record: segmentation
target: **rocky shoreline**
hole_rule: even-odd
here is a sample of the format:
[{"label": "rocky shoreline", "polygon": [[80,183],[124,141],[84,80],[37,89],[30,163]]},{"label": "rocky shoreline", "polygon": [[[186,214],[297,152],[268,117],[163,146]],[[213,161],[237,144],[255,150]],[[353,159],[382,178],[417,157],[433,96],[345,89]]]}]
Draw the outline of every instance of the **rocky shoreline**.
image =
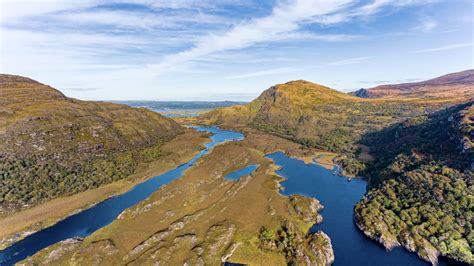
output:
[{"label": "rocky shoreline", "polygon": [[[438,265],[438,257],[440,256],[440,252],[426,240],[423,241],[424,244],[423,247],[416,246],[414,240],[407,234],[399,235],[399,238],[390,234],[390,233],[385,234],[381,234],[375,231],[377,228],[374,230],[370,230],[364,225],[360,221],[357,214],[354,212],[354,222],[358,228],[360,230],[369,238],[376,241],[383,246],[389,251],[397,247],[402,247],[409,251],[417,254],[421,259],[430,263],[433,265]],[[378,226],[382,227],[385,225],[380,225]]]}]

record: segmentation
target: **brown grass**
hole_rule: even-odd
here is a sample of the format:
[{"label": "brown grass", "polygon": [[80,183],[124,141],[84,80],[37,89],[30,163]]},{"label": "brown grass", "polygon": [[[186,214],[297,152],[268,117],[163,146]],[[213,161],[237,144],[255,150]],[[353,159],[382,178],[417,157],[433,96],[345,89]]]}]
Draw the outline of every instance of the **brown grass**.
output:
[{"label": "brown grass", "polygon": [[[264,157],[265,153],[284,150],[293,155],[302,156],[307,151],[296,144],[286,140],[254,131],[248,131],[246,140],[239,142],[229,142],[217,146],[207,155],[202,158],[180,178],[163,187],[146,200],[127,210],[117,220],[86,238],[83,243],[59,259],[56,264],[67,264],[80,257],[82,263],[91,263],[98,257],[103,265],[129,264],[134,265],[148,265],[160,261],[173,265],[188,263],[193,264],[201,260],[210,265],[219,264],[222,256],[229,253],[234,244],[238,246],[230,257],[229,261],[260,265],[285,265],[285,258],[279,253],[262,251],[258,246],[258,235],[261,227],[278,228],[284,220],[290,220],[305,234],[311,225],[303,221],[290,204],[288,198],[278,194],[278,183],[283,179],[274,173],[276,168],[272,161]],[[224,176],[234,170],[242,168],[250,164],[261,165],[254,173],[237,181],[224,180]],[[104,242],[113,243],[113,255],[97,254],[92,247]],[[54,249],[58,249],[62,245],[57,245],[41,252],[28,261],[32,263],[44,261],[45,255]],[[274,141],[261,142],[265,139]]]},{"label": "brown grass", "polygon": [[[5,239],[10,237],[14,234],[26,231],[33,231],[41,229],[51,225],[77,211],[86,208],[114,195],[120,194],[128,190],[135,185],[149,178],[165,172],[189,160],[201,150],[204,144],[210,140],[203,134],[188,129],[185,134],[179,136],[163,146],[163,150],[171,153],[154,162],[147,164],[140,165],[136,173],[128,178],[95,189],[70,196],[57,198],[29,209],[8,216],[0,219],[0,239]],[[4,241],[3,246],[9,244],[9,241]],[[18,240],[18,238],[13,239]]]}]

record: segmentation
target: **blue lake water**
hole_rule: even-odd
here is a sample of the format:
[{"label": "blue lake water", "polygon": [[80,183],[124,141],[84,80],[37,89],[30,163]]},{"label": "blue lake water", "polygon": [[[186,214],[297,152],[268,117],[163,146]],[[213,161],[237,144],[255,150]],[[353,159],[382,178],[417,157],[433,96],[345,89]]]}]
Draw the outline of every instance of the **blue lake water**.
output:
[{"label": "blue lake water", "polygon": [[[310,229],[311,233],[322,229],[331,239],[335,255],[335,265],[395,265],[399,266],[420,265],[424,266],[429,264],[419,259],[417,255],[400,248],[396,248],[389,252],[381,245],[367,238],[356,226],[353,221],[353,209],[355,205],[363,196],[366,190],[366,181],[359,179],[353,179],[349,182],[347,178],[335,175],[333,170],[329,170],[317,164],[306,164],[300,160],[289,157],[280,151],[266,156],[274,161],[278,166],[282,167],[277,173],[287,179],[281,183],[283,187],[282,194],[287,195],[297,194],[317,198],[325,207],[322,212],[323,220],[321,224],[315,225]],[[439,265],[451,265],[455,262],[443,260],[439,261]]]},{"label": "blue lake water", "polygon": [[[324,220],[322,224],[312,226],[311,231],[322,230],[330,236],[335,254],[335,265],[429,265],[414,254],[397,247],[389,253],[380,245],[364,236],[353,223],[353,207],[364,195],[366,188],[366,181],[359,179],[354,179],[349,183],[345,177],[334,175],[337,169],[329,170],[317,164],[305,164],[303,161],[287,157],[282,151],[266,156],[282,167],[277,173],[287,179],[282,182],[284,195],[299,194],[316,198],[326,207],[322,212]],[[197,130],[212,133],[211,142],[206,145],[205,149],[188,162],[176,168],[137,185],[125,193],[108,199],[90,208],[69,217],[48,228],[37,232],[17,242],[8,248],[0,251],[0,265],[11,265],[28,257],[48,246],[72,237],[85,237],[114,221],[121,212],[145,199],[162,186],[179,177],[201,157],[217,144],[227,141],[244,139],[244,135],[240,133],[222,130],[216,127],[192,127]],[[231,173],[226,178],[236,180],[255,171],[258,165],[251,165]],[[454,262],[441,259],[439,265],[454,265]]]},{"label": "blue lake water", "polygon": [[214,146],[225,141],[240,140],[244,139],[244,135],[240,133],[236,132],[222,130],[216,127],[192,127],[199,131],[208,132],[212,133],[211,142],[206,145],[205,149],[188,162],[176,168],[137,185],[127,192],[117,196],[112,197],[90,208],[69,217],[48,228],[37,232],[16,243],[0,252],[0,265],[11,265],[28,257],[46,247],[66,239],[74,237],[85,237],[91,234],[97,230],[113,222],[122,211],[140,202],[145,199],[162,186],[181,176],[187,169]]},{"label": "blue lake water", "polygon": [[246,176],[250,174],[258,168],[258,165],[254,164],[241,169],[232,172],[224,177],[225,179],[230,180],[236,181],[240,179],[241,177]]}]

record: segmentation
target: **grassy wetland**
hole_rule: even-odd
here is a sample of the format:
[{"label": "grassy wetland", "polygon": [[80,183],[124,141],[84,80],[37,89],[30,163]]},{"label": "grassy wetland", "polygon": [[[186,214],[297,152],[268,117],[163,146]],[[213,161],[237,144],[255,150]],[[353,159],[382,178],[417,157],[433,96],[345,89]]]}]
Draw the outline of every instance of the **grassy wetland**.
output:
[{"label": "grassy wetland", "polygon": [[[204,263],[215,264],[224,261],[263,265],[269,263],[277,265],[283,265],[291,261],[295,262],[309,260],[325,264],[331,259],[331,248],[327,238],[322,233],[307,235],[308,230],[318,219],[318,211],[321,207],[316,200],[299,196],[285,197],[279,194],[279,183],[283,179],[276,175],[274,163],[264,157],[267,152],[285,150],[296,156],[306,155],[312,151],[286,140],[265,134],[247,132],[246,140],[226,143],[217,146],[199,160],[180,178],[173,181],[156,192],[148,199],[122,213],[117,220],[83,240],[72,240],[54,245],[46,249],[29,259],[25,263],[47,263],[59,264],[75,262],[88,263],[99,262],[105,264],[151,264],[161,260],[171,263]],[[253,173],[236,181],[224,180],[224,175],[250,164],[259,164],[258,169]],[[293,239],[299,239],[280,247],[273,247],[267,240],[274,234],[268,232],[283,232]],[[50,254],[60,254],[52,260]],[[94,250],[105,250],[99,254]]]}]

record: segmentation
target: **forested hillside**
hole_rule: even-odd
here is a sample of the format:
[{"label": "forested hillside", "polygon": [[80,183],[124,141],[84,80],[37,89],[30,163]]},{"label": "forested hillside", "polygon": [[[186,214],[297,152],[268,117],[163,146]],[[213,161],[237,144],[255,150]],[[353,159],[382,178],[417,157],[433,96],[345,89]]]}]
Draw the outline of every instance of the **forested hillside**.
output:
[{"label": "forested hillside", "polygon": [[[358,174],[368,178],[370,190],[356,208],[356,221],[360,228],[369,236],[378,240],[388,247],[402,245],[433,263],[441,255],[472,264],[474,243],[473,221],[474,205],[473,169],[474,165],[473,144],[474,110],[472,106],[472,88],[465,94],[460,94],[455,97],[434,97],[408,98],[396,97],[369,99],[355,97],[306,81],[293,81],[271,87],[248,105],[217,109],[200,116],[205,122],[232,127],[241,124],[290,139],[308,146],[341,153],[338,162],[349,174]],[[374,160],[360,160],[360,143],[364,146]],[[451,83],[460,75],[448,76],[429,84],[445,84],[447,79]],[[458,78],[465,81],[469,83],[469,78]]]},{"label": "forested hillside", "polygon": [[99,186],[125,177],[131,174],[139,161],[151,160],[161,155],[160,144],[183,132],[183,128],[172,120],[145,109],[137,109],[118,104],[75,100],[67,97],[57,90],[28,78],[10,75],[0,75],[0,204],[2,212],[15,210],[22,206],[35,204],[65,194],[72,194]]},{"label": "forested hillside", "polygon": [[363,174],[369,178],[370,191],[355,208],[356,221],[360,228],[369,236],[377,239],[387,247],[402,245],[429,261],[435,262],[439,254],[470,264],[474,264],[474,232],[473,227],[474,207],[474,108],[473,101],[442,110],[431,115],[418,117],[365,136],[362,141],[370,147],[372,154],[376,159]]}]

